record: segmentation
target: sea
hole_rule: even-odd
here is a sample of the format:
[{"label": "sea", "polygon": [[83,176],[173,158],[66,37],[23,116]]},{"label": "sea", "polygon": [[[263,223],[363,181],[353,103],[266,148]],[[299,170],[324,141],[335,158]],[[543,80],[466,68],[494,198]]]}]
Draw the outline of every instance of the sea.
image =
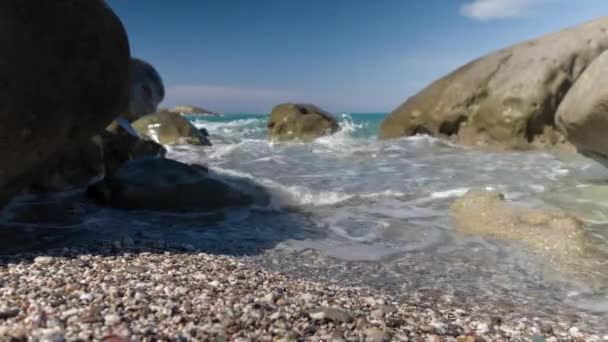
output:
[{"label": "sea", "polygon": [[[116,240],[167,241],[210,253],[233,255],[274,270],[311,280],[322,280],[346,286],[372,286],[409,298],[417,296],[454,305],[504,307],[506,313],[526,312],[536,316],[573,315],[599,329],[608,329],[608,273],[590,283],[580,271],[576,275],[555,265],[551,257],[520,242],[499,240],[460,233],[454,228],[450,204],[469,190],[475,188],[498,190],[507,200],[519,206],[560,209],[582,218],[591,241],[607,254],[598,253],[598,264],[606,263],[602,256],[608,254],[608,169],[580,155],[539,151],[502,152],[481,151],[426,136],[417,136],[391,140],[379,140],[376,135],[386,113],[342,113],[337,115],[341,128],[340,132],[309,143],[274,143],[267,139],[267,114],[229,114],[214,116],[188,116],[195,126],[208,130],[213,147],[175,146],[169,148],[168,157],[187,163],[203,164],[219,176],[242,177],[261,185],[271,196],[270,204],[228,209],[221,212],[196,212],[181,214],[142,211],[132,212],[97,207],[86,202],[80,209],[82,220],[69,225],[40,224],[23,228],[29,238],[66,245],[85,241]],[[26,199],[15,206],[28,205],[32,202],[57,199]]]}]

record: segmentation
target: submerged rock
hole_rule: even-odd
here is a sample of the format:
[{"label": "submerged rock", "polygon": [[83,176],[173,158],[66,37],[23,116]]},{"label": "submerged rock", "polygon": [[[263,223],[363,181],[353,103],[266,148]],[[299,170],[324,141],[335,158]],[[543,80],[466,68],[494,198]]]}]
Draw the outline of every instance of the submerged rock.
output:
[{"label": "submerged rock", "polygon": [[336,120],[332,115],[316,106],[311,104],[302,104],[287,103],[274,106],[267,125],[269,137],[273,140],[294,140],[311,141],[319,137],[334,133],[339,130],[339,126]]},{"label": "submerged rock", "polygon": [[129,87],[129,45],[125,31],[120,21],[103,0],[94,0],[81,2],[8,0],[0,2],[0,22],[4,23],[0,34],[0,40],[6,48],[0,52],[0,72],[3,82],[0,98],[0,152],[5,162],[0,163],[0,206],[37,176],[38,170],[53,157],[70,147],[85,141],[109,123],[117,113],[123,112],[128,105]]},{"label": "submerged rock", "polygon": [[608,118],[608,50],[599,57],[582,73],[561,103],[556,113],[556,123],[569,141],[574,144],[579,152],[608,166]]},{"label": "submerged rock", "polygon": [[239,179],[219,178],[201,168],[192,166],[168,159],[140,159],[125,163],[115,174],[101,182],[89,188],[88,195],[100,203],[122,209],[133,210],[152,210],[173,212],[203,210],[212,210],[256,204],[264,205],[268,203],[268,194],[258,186],[247,180]]},{"label": "submerged rock", "polygon": [[132,127],[140,134],[163,145],[187,144],[198,145],[211,146],[211,143],[205,135],[199,130],[188,120],[179,114],[172,112],[159,112],[147,115],[132,123]]},{"label": "submerged rock", "polygon": [[432,84],[408,100],[394,111],[382,123],[379,134],[380,138],[393,138],[418,134],[430,134],[435,136],[450,137],[460,143],[471,145],[489,145],[504,148],[528,148],[532,146],[548,146],[564,142],[563,138],[554,128],[554,115],[562,99],[587,66],[608,47],[608,16],[591,22],[509,47],[471,62]]},{"label": "submerged rock", "polygon": [[451,207],[456,228],[459,232],[494,239],[520,243],[526,245],[535,253],[545,256],[554,263],[556,267],[574,272],[593,273],[596,266],[592,264],[599,259],[593,243],[585,231],[581,222],[578,218],[557,210],[519,207],[506,201],[503,195],[495,191],[472,190],[454,202]]}]

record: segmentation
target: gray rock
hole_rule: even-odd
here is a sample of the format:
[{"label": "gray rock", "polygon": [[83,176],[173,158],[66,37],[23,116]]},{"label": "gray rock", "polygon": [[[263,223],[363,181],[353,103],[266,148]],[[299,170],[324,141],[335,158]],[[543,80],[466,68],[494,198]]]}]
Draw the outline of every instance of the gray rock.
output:
[{"label": "gray rock", "polygon": [[586,68],[608,47],[608,16],[597,20],[509,47],[473,61],[440,79],[410,98],[388,116],[381,125],[379,136],[383,138],[393,138],[421,133],[451,138],[460,143],[471,145],[489,145],[505,148],[527,148],[535,146],[547,146],[562,143],[564,138],[554,128],[554,117],[558,106],[572,85]]},{"label": "gray rock", "polygon": [[88,195],[93,199],[103,204],[127,210],[188,211],[195,210],[216,210],[229,207],[250,205],[254,203],[262,205],[267,204],[269,200],[268,194],[260,187],[248,180],[226,177],[221,178],[211,173],[204,172],[198,168],[169,159],[155,159],[145,158],[128,162],[119,169],[112,176],[89,188]]},{"label": "gray rock", "polygon": [[307,313],[311,319],[316,320],[329,320],[333,321],[337,323],[349,323],[353,321],[353,317],[352,314],[346,311],[334,308],[316,308],[318,309],[309,310]]},{"label": "gray rock", "polygon": [[568,141],[574,144],[579,152],[604,164],[608,165],[608,119],[608,50],[598,57],[581,75],[562,101],[557,111],[556,118],[557,125],[565,135]]},{"label": "gray rock", "polygon": [[141,59],[136,58],[132,58],[131,63],[131,95],[128,113],[124,113],[127,119],[134,121],[143,116],[157,111],[158,106],[165,97],[165,88],[161,77],[155,68],[149,63]]}]

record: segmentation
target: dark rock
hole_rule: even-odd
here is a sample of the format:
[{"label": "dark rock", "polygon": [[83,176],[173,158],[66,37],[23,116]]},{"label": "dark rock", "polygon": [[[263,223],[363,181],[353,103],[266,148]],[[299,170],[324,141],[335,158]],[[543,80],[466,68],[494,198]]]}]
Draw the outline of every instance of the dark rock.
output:
[{"label": "dark rock", "polygon": [[6,162],[0,163],[0,206],[35,178],[38,169],[54,156],[72,146],[88,139],[111,121],[117,113],[123,112],[128,105],[129,87],[129,45],[125,31],[120,21],[103,0],[77,1],[39,1],[5,0],[0,3],[0,20],[3,24],[0,33],[0,40],[5,47],[0,54],[0,95],[0,153]]},{"label": "dark rock", "polygon": [[221,178],[210,173],[204,172],[197,168],[175,161],[167,159],[150,159],[146,158],[128,162],[119,169],[112,176],[89,188],[88,193],[89,197],[103,204],[127,210],[152,210],[176,212],[198,210],[216,210],[228,207],[243,206],[254,204],[266,205],[269,201],[268,194],[257,185],[248,180],[225,177]]},{"label": "dark rock", "polygon": [[270,139],[282,141],[291,140],[311,141],[319,137],[335,133],[339,130],[339,126],[336,120],[332,115],[316,106],[311,104],[303,104],[285,103],[274,107],[270,116],[267,126]]}]

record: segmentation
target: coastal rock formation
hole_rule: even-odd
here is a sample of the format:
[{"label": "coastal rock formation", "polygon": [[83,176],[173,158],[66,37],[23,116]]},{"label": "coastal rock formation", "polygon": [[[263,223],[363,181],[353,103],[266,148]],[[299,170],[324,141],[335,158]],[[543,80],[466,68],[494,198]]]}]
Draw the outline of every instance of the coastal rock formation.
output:
[{"label": "coastal rock formation", "polygon": [[554,262],[555,266],[573,272],[584,269],[588,275],[598,265],[590,265],[590,260],[599,260],[593,256],[594,250],[594,245],[587,235],[579,219],[557,210],[525,208],[516,206],[506,201],[503,195],[495,191],[472,190],[452,204],[453,219],[457,230],[463,233],[487,238],[519,243],[528,246],[532,252],[539,254]]},{"label": "coastal rock formation", "polygon": [[171,112],[157,112],[143,117],[132,123],[133,128],[140,134],[152,140],[164,145],[186,144],[211,146],[209,139],[204,135],[188,120],[177,113]]},{"label": "coastal rock formation", "polygon": [[183,114],[204,115],[217,115],[219,114],[200,107],[185,105],[181,105],[173,108],[171,111],[177,113]]},{"label": "coastal rock formation", "polygon": [[270,139],[279,141],[292,140],[311,141],[319,137],[334,133],[339,130],[339,126],[335,118],[329,113],[312,104],[302,104],[286,103],[275,106],[272,111],[267,126]]},{"label": "coastal rock formation", "polygon": [[134,121],[145,115],[156,112],[158,106],[164,98],[165,94],[165,88],[161,77],[155,68],[149,63],[137,58],[132,58],[131,63],[131,94],[129,108],[128,112],[124,116],[131,121]]},{"label": "coastal rock formation", "polygon": [[379,134],[380,138],[394,138],[422,133],[451,138],[460,143],[471,145],[490,145],[503,148],[527,148],[534,145],[546,146],[563,142],[563,138],[554,128],[554,115],[562,99],[587,66],[608,47],[608,16],[591,22],[509,47],[471,62],[432,84],[411,98],[391,113],[381,126]]},{"label": "coastal rock formation", "polygon": [[116,173],[90,188],[88,192],[90,197],[103,204],[122,209],[133,210],[153,210],[173,212],[201,210],[215,210],[237,206],[244,206],[256,203],[268,203],[267,194],[262,190],[244,181],[239,183],[238,189],[232,182],[217,178],[207,172],[205,168],[192,166],[168,159],[140,159],[126,163]]},{"label": "coastal rock formation", "polygon": [[0,73],[3,81],[0,102],[0,153],[6,162],[0,163],[0,206],[36,177],[37,170],[51,158],[65,149],[88,139],[111,121],[117,113],[123,112],[128,105],[129,87],[129,62],[130,54],[127,36],[121,23],[104,1],[98,0],[80,2],[7,0],[0,2],[0,20],[3,24],[0,39],[5,47],[0,54]]},{"label": "coastal rock formation", "polygon": [[165,157],[166,149],[161,145],[153,141],[143,140],[127,134],[119,133],[112,133],[106,131],[71,149],[46,165],[45,170],[39,178],[30,185],[26,192],[44,193],[62,191],[86,186],[97,179],[115,172],[125,162],[136,159],[150,157]]},{"label": "coastal rock formation", "polygon": [[568,141],[574,144],[580,153],[608,165],[608,50],[595,60],[583,73],[572,87],[559,106],[556,116],[556,124],[565,135]]}]

